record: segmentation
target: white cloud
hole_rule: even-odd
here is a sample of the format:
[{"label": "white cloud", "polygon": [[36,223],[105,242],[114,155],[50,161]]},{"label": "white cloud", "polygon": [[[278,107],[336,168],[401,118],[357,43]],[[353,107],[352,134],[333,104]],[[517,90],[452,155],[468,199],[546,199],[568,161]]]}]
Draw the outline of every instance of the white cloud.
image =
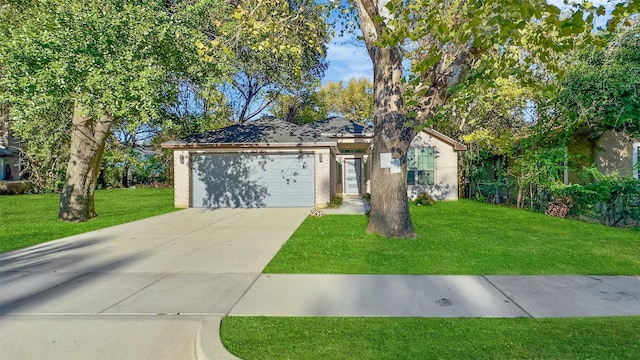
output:
[{"label": "white cloud", "polygon": [[349,43],[344,43],[343,39],[339,38],[328,46],[327,59],[329,63],[328,69],[322,82],[337,82],[341,80],[346,83],[349,79],[353,78],[366,77],[372,80],[373,76],[373,70],[371,61],[364,45],[359,46]]}]

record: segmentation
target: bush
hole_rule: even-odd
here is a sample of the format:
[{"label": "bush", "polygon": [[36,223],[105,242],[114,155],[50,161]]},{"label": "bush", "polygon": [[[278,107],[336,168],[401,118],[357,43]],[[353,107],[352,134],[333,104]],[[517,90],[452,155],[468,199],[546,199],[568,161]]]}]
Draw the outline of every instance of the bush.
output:
[{"label": "bush", "polygon": [[585,216],[594,218],[610,226],[640,226],[640,180],[629,177],[621,177],[616,174],[604,175],[594,167],[586,169],[586,174],[594,178],[595,183],[584,185],[568,185],[558,184],[550,188],[550,196],[553,203],[563,203],[569,207],[569,214],[575,216]]},{"label": "bush", "polygon": [[341,196],[337,195],[332,199],[332,204],[338,206],[338,207],[342,205],[343,201],[343,198]]},{"label": "bush", "polygon": [[421,193],[414,201],[416,205],[421,206],[431,206],[435,204],[435,200],[429,195],[426,193]]},{"label": "bush", "polygon": [[327,208],[338,208],[342,205],[343,201],[342,197],[339,195],[335,195],[331,202],[327,203]]}]

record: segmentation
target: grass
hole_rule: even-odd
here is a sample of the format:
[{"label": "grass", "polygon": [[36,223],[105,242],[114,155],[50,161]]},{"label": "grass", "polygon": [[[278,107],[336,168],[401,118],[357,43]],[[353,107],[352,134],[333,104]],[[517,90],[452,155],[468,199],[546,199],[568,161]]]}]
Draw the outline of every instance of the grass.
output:
[{"label": "grass", "polygon": [[464,359],[636,359],[640,353],[640,317],[549,319],[452,319],[430,318],[298,318],[248,317],[226,317],[223,323],[221,334],[224,345],[234,354],[245,360],[260,359]]},{"label": "grass", "polygon": [[268,273],[398,274],[550,275],[555,274],[630,275],[640,274],[640,230],[622,229],[551,217],[542,214],[468,201],[441,202],[429,207],[411,206],[412,219],[418,236],[416,240],[395,240],[366,233],[367,217],[360,215],[333,215],[306,219],[264,271]]},{"label": "grass", "polygon": [[[411,207],[412,219],[418,235],[417,240],[394,240],[365,233],[367,218],[363,216],[330,216],[306,219],[264,271],[274,273],[422,274],[640,274],[640,231],[619,229],[550,217],[540,214],[466,201],[438,203],[432,207]],[[636,359],[640,351],[640,317],[542,319],[430,318],[238,317],[232,316],[224,319],[221,330],[222,341],[228,350],[244,359],[564,359]]]},{"label": "grass", "polygon": [[65,223],[57,219],[59,198],[59,194],[49,194],[0,196],[0,220],[2,224],[0,228],[0,253],[60,238],[94,230],[174,211],[173,200],[173,189],[157,189],[139,188],[137,189],[117,189],[96,191],[95,201],[98,217],[88,222],[80,223]]}]

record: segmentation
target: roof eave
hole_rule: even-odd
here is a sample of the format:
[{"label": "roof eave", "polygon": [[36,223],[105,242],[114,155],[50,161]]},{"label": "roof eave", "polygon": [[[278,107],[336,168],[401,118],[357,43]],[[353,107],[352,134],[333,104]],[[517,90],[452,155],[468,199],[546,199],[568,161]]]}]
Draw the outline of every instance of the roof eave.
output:
[{"label": "roof eave", "polygon": [[161,147],[167,149],[189,149],[212,148],[291,148],[325,147],[333,147],[337,146],[337,142],[299,142],[295,143],[291,142],[265,143],[185,143],[170,141],[161,144]]},{"label": "roof eave", "polygon": [[431,128],[427,128],[422,130],[425,131],[425,132],[437,138],[442,141],[447,143],[453,146],[455,151],[466,151],[467,147],[463,144],[437,131]]}]

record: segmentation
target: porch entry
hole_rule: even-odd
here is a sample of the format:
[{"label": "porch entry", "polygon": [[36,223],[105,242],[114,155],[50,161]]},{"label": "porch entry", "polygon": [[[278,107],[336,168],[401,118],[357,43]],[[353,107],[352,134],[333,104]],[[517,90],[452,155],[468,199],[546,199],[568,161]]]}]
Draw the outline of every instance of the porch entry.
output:
[{"label": "porch entry", "polygon": [[345,166],[344,177],[345,177],[344,182],[345,186],[344,191],[345,194],[360,194],[361,190],[362,164],[362,159],[344,159],[344,168]]}]

